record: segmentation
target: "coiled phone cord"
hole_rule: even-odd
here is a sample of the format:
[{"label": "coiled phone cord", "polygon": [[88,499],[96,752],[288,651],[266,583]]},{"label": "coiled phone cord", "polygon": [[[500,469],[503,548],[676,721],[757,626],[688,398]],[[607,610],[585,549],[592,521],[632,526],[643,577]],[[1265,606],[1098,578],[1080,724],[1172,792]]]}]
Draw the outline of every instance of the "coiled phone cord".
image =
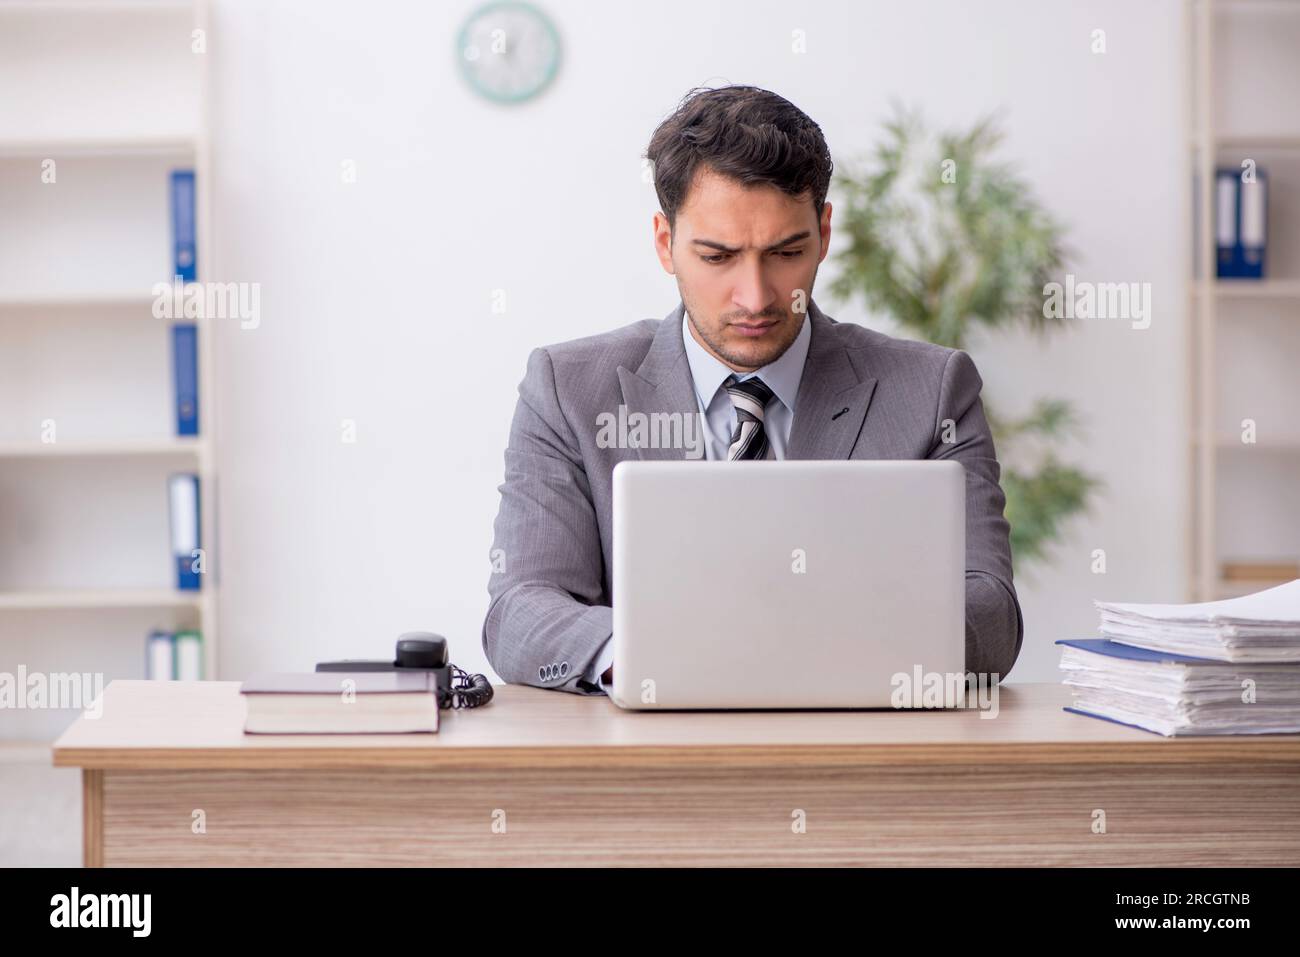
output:
[{"label": "coiled phone cord", "polygon": [[492,699],[494,693],[492,685],[483,674],[471,674],[451,663],[451,689],[441,703],[441,708],[457,710],[475,708],[485,705]]}]

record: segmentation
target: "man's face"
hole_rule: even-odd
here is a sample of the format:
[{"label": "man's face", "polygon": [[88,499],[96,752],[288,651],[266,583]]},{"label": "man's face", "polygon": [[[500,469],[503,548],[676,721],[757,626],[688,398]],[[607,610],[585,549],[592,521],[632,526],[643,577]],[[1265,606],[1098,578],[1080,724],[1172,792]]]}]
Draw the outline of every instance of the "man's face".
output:
[{"label": "man's face", "polygon": [[680,294],[689,315],[692,335],[706,350],[735,371],[750,372],[778,359],[797,337],[804,320],[804,310],[811,296],[817,270],[829,247],[831,204],[824,204],[820,222],[809,197],[795,198],[770,185],[746,186],[701,167],[697,172],[672,229],[662,213],[654,214],[655,249],[665,270],[677,278]]}]

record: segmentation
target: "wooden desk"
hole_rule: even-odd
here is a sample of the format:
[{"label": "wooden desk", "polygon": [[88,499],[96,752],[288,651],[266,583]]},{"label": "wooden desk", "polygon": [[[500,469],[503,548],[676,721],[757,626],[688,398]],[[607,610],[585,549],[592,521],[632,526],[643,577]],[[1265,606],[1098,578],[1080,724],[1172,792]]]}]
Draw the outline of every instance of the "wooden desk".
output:
[{"label": "wooden desk", "polygon": [[[54,765],[83,767],[86,865],[175,865],[1300,865],[1300,736],[1170,739],[1061,711],[1069,692],[1058,684],[1018,684],[1002,687],[997,718],[981,718],[978,712],[623,713],[605,697],[584,697],[520,686],[499,686],[493,704],[477,711],[447,712],[439,735],[341,736],[244,736],[238,683],[114,681],[106,690],[101,719],[80,718],[54,745]],[[205,833],[194,833],[195,812],[202,812]],[[1102,811],[1106,833],[1093,831]]]}]

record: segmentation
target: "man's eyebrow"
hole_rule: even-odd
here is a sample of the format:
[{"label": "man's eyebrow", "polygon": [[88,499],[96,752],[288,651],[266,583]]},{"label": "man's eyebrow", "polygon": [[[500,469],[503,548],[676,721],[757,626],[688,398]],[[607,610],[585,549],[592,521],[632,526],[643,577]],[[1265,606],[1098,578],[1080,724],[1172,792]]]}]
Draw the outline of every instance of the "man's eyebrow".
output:
[{"label": "man's eyebrow", "polygon": [[[767,247],[763,251],[773,251],[796,242],[809,238],[812,235],[810,231],[806,230],[787,237]],[[740,248],[730,247],[715,241],[697,238],[692,240],[693,243],[717,250],[721,252],[732,253],[741,252]]]}]

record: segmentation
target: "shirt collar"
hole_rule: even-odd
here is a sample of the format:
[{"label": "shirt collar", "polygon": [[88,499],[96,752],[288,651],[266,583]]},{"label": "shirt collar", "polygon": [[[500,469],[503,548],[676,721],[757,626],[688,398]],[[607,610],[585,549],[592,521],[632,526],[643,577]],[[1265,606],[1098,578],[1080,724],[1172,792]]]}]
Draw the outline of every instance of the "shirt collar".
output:
[{"label": "shirt collar", "polygon": [[730,375],[735,375],[741,380],[756,376],[760,377],[782,403],[793,413],[795,409],[795,402],[809,348],[811,333],[809,317],[806,313],[798,336],[780,357],[751,373],[737,373],[713,356],[698,343],[688,328],[689,315],[683,308],[682,335],[689,366],[700,407],[707,410],[718,390]]}]

